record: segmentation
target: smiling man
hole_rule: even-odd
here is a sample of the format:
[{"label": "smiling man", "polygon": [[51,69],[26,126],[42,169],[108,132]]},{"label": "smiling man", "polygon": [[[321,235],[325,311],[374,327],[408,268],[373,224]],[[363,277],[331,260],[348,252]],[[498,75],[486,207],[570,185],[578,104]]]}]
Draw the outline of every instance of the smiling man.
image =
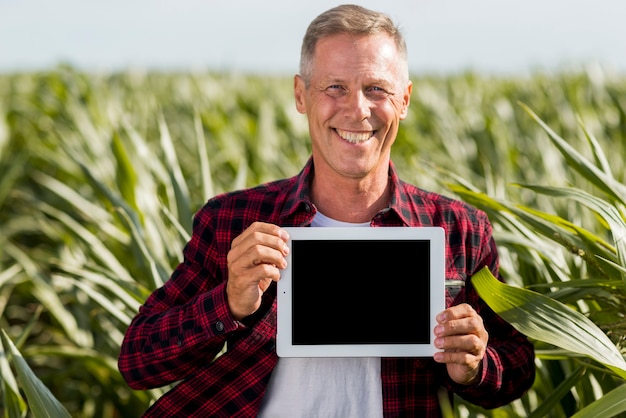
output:
[{"label": "smiling man", "polygon": [[312,53],[315,59],[304,59],[300,75],[295,77],[295,95],[297,109],[308,116],[315,173],[312,185],[312,194],[317,210],[334,219],[346,222],[369,222],[374,214],[388,205],[389,199],[388,171],[391,148],[398,131],[400,120],[406,118],[412,85],[408,78],[406,53],[399,49],[393,37],[385,32],[371,35],[341,33],[318,40]]},{"label": "smiling man", "polygon": [[[296,108],[308,118],[313,155],[298,176],[212,197],[195,215],[193,235],[184,252],[184,259],[166,283],[148,298],[126,331],[118,366],[131,387],[142,390],[177,383],[146,412],[145,417],[374,417],[441,416],[438,393],[443,389],[484,407],[493,408],[519,398],[532,384],[535,372],[533,347],[529,341],[487,307],[471,286],[471,276],[486,266],[499,278],[499,257],[486,214],[462,202],[426,191],[400,180],[389,155],[401,122],[406,117],[412,88],[408,73],[405,41],[397,27],[386,15],[353,5],[342,5],[326,11],[311,22],[303,40],[300,71],[294,80]],[[438,352],[431,358],[278,358],[276,354],[276,283],[286,265],[288,235],[284,226],[319,227],[441,226],[446,232],[446,279],[467,282],[458,295],[446,297],[447,308],[438,315],[434,335]],[[318,297],[320,311],[331,288],[320,276]],[[377,300],[358,300],[358,310],[378,310]],[[368,260],[383,264],[393,262],[367,253]],[[352,324],[344,318],[335,318],[348,329]],[[226,343],[227,351],[215,359]],[[415,281],[416,289],[428,285]],[[319,254],[319,262],[324,264],[324,254]],[[417,280],[409,275],[402,280]]]}]

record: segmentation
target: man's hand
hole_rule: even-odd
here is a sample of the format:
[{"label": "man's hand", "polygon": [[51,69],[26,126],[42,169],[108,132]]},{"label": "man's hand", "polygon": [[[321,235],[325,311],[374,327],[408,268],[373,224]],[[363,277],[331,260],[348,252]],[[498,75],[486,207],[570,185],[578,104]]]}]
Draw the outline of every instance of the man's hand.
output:
[{"label": "man's hand", "polygon": [[285,231],[276,225],[267,223],[255,222],[234,239],[227,257],[229,277],[226,286],[226,292],[231,312],[236,320],[240,320],[252,314],[260,307],[262,295],[270,285],[272,281],[278,281],[280,277],[280,270],[286,267],[285,257],[288,253],[287,243],[289,236]]},{"label": "man's hand", "polygon": [[435,346],[445,351],[435,353],[434,360],[447,365],[447,370],[451,379],[460,384],[468,385],[474,382],[480,376],[482,360],[485,354],[488,340],[488,334],[484,327],[482,319],[469,304],[461,304],[449,308],[442,312],[437,317],[438,324],[435,328]]}]

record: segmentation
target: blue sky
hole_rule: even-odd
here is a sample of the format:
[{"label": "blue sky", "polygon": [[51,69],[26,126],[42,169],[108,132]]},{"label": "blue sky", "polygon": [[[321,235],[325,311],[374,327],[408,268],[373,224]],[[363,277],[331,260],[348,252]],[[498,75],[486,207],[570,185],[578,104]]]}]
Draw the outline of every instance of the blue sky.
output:
[{"label": "blue sky", "polygon": [[[298,2],[291,0],[107,0],[0,0],[0,72],[51,68],[61,61],[88,70],[105,71],[129,68],[194,70],[215,69],[292,74],[297,71],[300,42],[307,25],[316,15],[341,2],[325,0]],[[482,0],[370,0],[359,4],[389,13],[403,28],[409,49],[409,64],[412,72],[453,73],[470,69],[485,73],[527,73],[531,71],[567,69],[596,65],[626,73],[626,0],[530,0],[524,1]]]}]

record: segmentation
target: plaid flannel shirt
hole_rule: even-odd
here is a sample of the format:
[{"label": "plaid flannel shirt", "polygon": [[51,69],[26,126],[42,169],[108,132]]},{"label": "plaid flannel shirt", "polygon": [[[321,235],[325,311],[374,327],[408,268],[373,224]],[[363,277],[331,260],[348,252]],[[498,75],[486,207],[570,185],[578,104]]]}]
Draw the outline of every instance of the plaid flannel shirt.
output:
[{"label": "plaid flannel shirt", "polygon": [[[192,237],[184,249],[184,258],[164,285],[153,292],[142,306],[125,333],[118,364],[119,370],[133,389],[147,389],[170,385],[174,386],[147,410],[144,417],[252,417],[256,415],[272,371],[278,360],[275,349],[276,323],[275,285],[265,293],[261,309],[240,323],[229,312],[225,289],[228,274],[226,257],[233,239],[256,220],[287,226],[309,226],[317,208],[311,202],[309,187],[314,167],[311,158],[299,175],[243,190],[222,194],[211,199],[195,214]],[[533,383],[535,371],[533,346],[527,339],[493,312],[478,296],[470,282],[471,276],[486,265],[499,279],[497,250],[486,214],[460,201],[422,190],[399,179],[394,164],[390,163],[389,174],[392,186],[392,198],[389,206],[372,218],[371,227],[400,226],[442,226],[446,232],[446,280],[462,280],[466,284],[455,297],[446,291],[446,305],[468,302],[481,316],[490,336],[480,378],[475,384],[467,386],[455,384],[447,375],[445,366],[429,358],[381,358],[384,417],[441,416],[438,393],[442,388],[484,408],[494,408],[520,397]],[[215,359],[226,344],[227,351]],[[320,301],[322,305],[324,289],[320,290]],[[376,309],[376,302],[372,301],[371,309]]]}]

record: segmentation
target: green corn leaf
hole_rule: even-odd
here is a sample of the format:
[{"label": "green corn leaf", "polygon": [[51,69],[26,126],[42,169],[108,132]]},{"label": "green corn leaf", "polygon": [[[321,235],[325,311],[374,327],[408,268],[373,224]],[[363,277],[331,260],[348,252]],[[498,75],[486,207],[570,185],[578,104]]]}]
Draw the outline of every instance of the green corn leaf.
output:
[{"label": "green corn leaf", "polygon": [[601,417],[606,418],[613,417],[621,413],[626,412],[626,383],[609,392],[599,399],[588,405],[570,417],[573,418],[594,418]]},{"label": "green corn leaf", "polygon": [[127,238],[124,231],[120,230],[115,224],[110,212],[103,208],[100,202],[84,196],[74,188],[45,173],[38,171],[34,171],[31,175],[40,185],[46,188],[64,200],[68,206],[78,211],[83,219],[83,223],[88,224],[96,224],[100,227],[98,229],[119,242],[124,242]]},{"label": "green corn leaf", "polygon": [[2,394],[2,404],[5,408],[5,417],[10,418],[20,418],[24,416],[27,409],[27,405],[26,402],[20,393],[17,382],[11,368],[4,348],[4,344],[0,340],[0,386]]},{"label": "green corn leaf", "polygon": [[72,418],[67,410],[54,396],[49,390],[34,373],[28,364],[24,359],[4,330],[2,330],[2,341],[4,346],[6,346],[13,357],[13,362],[15,366],[19,380],[26,396],[30,408],[35,418]]},{"label": "green corn leaf", "polygon": [[69,337],[79,345],[93,345],[92,335],[78,327],[77,318],[67,309],[58,293],[48,282],[39,270],[35,262],[25,253],[19,248],[9,243],[3,249],[10,253],[21,265],[26,275],[33,285],[31,293],[58,322],[65,331]]},{"label": "green corn leaf", "polygon": [[618,182],[615,178],[599,168],[581,154],[573,147],[557,134],[526,105],[520,103],[520,105],[547,133],[552,142],[557,147],[569,164],[593,184],[616,200],[620,201],[622,204],[626,204],[626,186]]},{"label": "green corn leaf", "polygon": [[[624,221],[620,220],[619,215],[614,206],[587,194],[573,190],[571,194],[568,194],[569,189],[550,188],[524,185],[522,187],[549,194],[558,194],[563,197],[577,200],[586,205],[593,210],[597,210],[610,226],[617,248],[612,245],[597,234],[590,231],[556,215],[547,213],[528,207],[497,200],[479,192],[472,191],[457,185],[450,185],[449,188],[467,202],[492,211],[494,218],[498,216],[503,217],[502,212],[509,212],[531,227],[535,233],[540,233],[564,246],[565,241],[570,246],[581,248],[588,248],[588,253],[594,255],[594,259],[587,257],[587,261],[593,263],[599,262],[615,271],[614,276],[623,280],[626,286],[626,276],[614,261],[616,254],[620,260],[626,252],[626,243],[623,237],[626,232]],[[621,260],[620,265],[625,263]]]},{"label": "green corn leaf", "polygon": [[175,147],[168,128],[164,118],[160,115],[159,120],[159,128],[161,135],[160,137],[165,159],[167,163],[167,169],[169,173],[172,185],[175,192],[175,200],[177,207],[177,214],[180,221],[187,230],[191,230],[193,212],[191,209],[191,202],[190,195],[186,181],[183,174],[182,169],[177,156]]},{"label": "green corn leaf", "polygon": [[144,258],[144,262],[148,265],[150,276],[151,287],[155,289],[161,287],[168,278],[168,274],[164,268],[159,268],[156,261],[146,246],[146,244],[142,238],[140,233],[131,221],[129,214],[120,210],[119,212],[122,218],[123,219],[127,220],[129,228],[133,238],[132,243],[137,246]]},{"label": "green corn leaf", "polygon": [[126,310],[134,312],[138,310],[141,304],[146,298],[150,291],[137,284],[131,286],[127,282],[119,281],[114,277],[110,277],[103,272],[90,270],[86,268],[79,267],[75,267],[69,264],[57,264],[58,268],[66,272],[74,278],[80,278],[80,280],[90,282],[92,287],[96,288],[100,288],[100,293],[114,295],[116,302],[124,305]]},{"label": "green corn leaf", "polygon": [[0,288],[10,281],[14,279],[17,275],[23,271],[21,266],[18,264],[14,264],[10,267],[4,266],[2,271],[0,269]]},{"label": "green corn leaf", "polygon": [[[523,186],[537,192],[556,197],[571,199],[579,202],[586,206],[598,214],[608,225],[614,241],[618,258],[621,265],[626,266],[626,223],[616,206],[612,205],[605,201],[579,189],[573,188],[547,187],[539,186]],[[626,286],[626,275],[622,275],[625,284]]]},{"label": "green corn leaf", "polygon": [[575,370],[554,389],[531,414],[526,418],[542,418],[548,416],[551,411],[558,405],[561,400],[583,377],[586,371],[584,366],[580,366]]},{"label": "green corn leaf", "polygon": [[495,312],[521,332],[530,338],[548,343],[567,350],[584,355],[601,363],[618,375],[626,380],[626,361],[616,347],[604,333],[588,318],[558,301],[532,291],[507,285],[496,279],[486,267],[473,276],[471,280],[479,295]]},{"label": "green corn leaf", "polygon": [[593,153],[595,165],[608,175],[611,175],[611,167],[601,146],[599,142],[586,127],[581,119],[579,117],[579,125],[583,131],[587,139]]},{"label": "green corn leaf", "polygon": [[130,324],[132,319],[126,311],[120,308],[105,294],[98,291],[99,289],[93,287],[89,284],[75,279],[68,279],[75,287],[80,289],[109,314],[113,317],[117,318],[122,324]]},{"label": "green corn leaf", "polygon": [[111,145],[117,168],[116,173],[116,177],[117,185],[124,201],[136,211],[139,211],[136,200],[135,189],[138,182],[138,176],[131,158],[118,133],[114,132],[112,136]]},{"label": "green corn leaf", "polygon": [[77,221],[66,213],[58,209],[43,202],[39,202],[38,206],[42,212],[56,219],[65,225],[81,240],[90,247],[93,257],[99,260],[102,264],[121,279],[130,283],[134,283],[135,281],[126,268],[116,257],[106,245],[103,241]]},{"label": "green corn leaf", "polygon": [[214,195],[214,188],[211,173],[210,162],[208,156],[209,155],[206,144],[206,140],[204,134],[201,119],[197,112],[194,116],[194,125],[196,136],[195,134],[198,150],[198,163],[200,167],[201,177],[202,181],[201,184],[203,188],[203,196],[208,199]]},{"label": "green corn leaf", "polygon": [[105,195],[110,203],[115,207],[124,207],[128,212],[133,214],[133,221],[137,224],[141,224],[141,220],[142,212],[136,212],[131,209],[126,201],[119,195],[109,188],[105,182],[98,179],[97,175],[92,172],[91,168],[87,165],[79,163],[86,180],[97,191]]}]

